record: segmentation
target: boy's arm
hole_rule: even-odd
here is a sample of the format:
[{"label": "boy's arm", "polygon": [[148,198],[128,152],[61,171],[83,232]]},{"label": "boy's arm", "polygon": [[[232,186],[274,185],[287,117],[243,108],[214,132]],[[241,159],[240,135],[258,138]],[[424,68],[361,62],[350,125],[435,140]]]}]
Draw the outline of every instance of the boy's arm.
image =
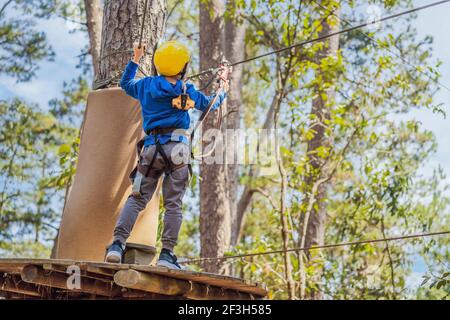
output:
[{"label": "boy's arm", "polygon": [[138,100],[138,89],[140,84],[143,79],[135,79],[136,74],[139,66],[139,62],[141,58],[144,54],[146,49],[146,44],[140,46],[135,44],[133,49],[134,53],[133,58],[127,65],[121,79],[120,85],[125,91],[129,95]]},{"label": "boy's arm", "polygon": [[[214,99],[215,95],[215,94],[208,96],[197,90],[196,89],[193,85],[187,84],[187,92],[191,100],[192,99],[195,103],[195,108],[201,111],[204,111],[212,100]],[[226,92],[222,92],[219,96],[216,102],[212,107],[211,110],[214,110],[220,107],[220,106],[225,99],[227,95],[227,93]]]},{"label": "boy's arm", "polygon": [[123,88],[127,94],[131,96],[136,99],[138,99],[138,86],[139,82],[143,79],[135,79],[136,73],[137,73],[138,65],[134,61],[130,61],[127,65],[121,79],[120,84],[121,88]]}]

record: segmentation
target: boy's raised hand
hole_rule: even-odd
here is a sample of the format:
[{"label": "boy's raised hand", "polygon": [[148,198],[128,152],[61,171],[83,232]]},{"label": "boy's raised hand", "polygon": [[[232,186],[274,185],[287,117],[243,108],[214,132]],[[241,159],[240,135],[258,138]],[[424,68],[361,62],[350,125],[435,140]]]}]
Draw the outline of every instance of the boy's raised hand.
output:
[{"label": "boy's raised hand", "polygon": [[225,91],[223,92],[228,92],[229,90],[229,76],[231,73],[232,72],[232,68],[226,65],[223,65],[219,68],[221,68],[220,74],[220,78],[222,82],[222,89]]},{"label": "boy's raised hand", "polygon": [[134,63],[139,64],[140,60],[145,53],[146,51],[146,44],[143,43],[139,48],[139,43],[135,43],[133,47],[134,56],[133,57],[133,62],[136,62]]}]

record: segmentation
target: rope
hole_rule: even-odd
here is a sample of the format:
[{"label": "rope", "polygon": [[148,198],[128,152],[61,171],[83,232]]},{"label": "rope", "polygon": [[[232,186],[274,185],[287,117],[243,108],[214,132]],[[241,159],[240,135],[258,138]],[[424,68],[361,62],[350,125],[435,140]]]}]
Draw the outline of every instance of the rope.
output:
[{"label": "rope", "polygon": [[[301,47],[311,43],[318,42],[334,36],[350,32],[367,26],[382,22],[399,17],[405,15],[420,11],[428,8],[440,5],[445,3],[450,2],[450,0],[442,0],[426,5],[421,6],[387,16],[381,18],[377,20],[367,22],[332,33],[312,39],[301,42],[259,55],[235,62],[230,64],[230,66],[234,66],[250,62],[258,59],[290,50],[297,47]],[[206,74],[216,69],[212,68],[189,77],[189,79],[193,79]]]},{"label": "rope", "polygon": [[148,0],[145,0],[144,7],[143,19],[142,20],[140,34],[139,39],[139,43],[138,48],[140,49],[142,45],[143,35],[144,28],[147,14],[148,4]]},{"label": "rope", "polygon": [[415,234],[378,239],[363,240],[357,241],[344,242],[335,244],[330,244],[311,247],[307,247],[293,248],[285,250],[278,250],[261,252],[249,253],[234,255],[218,257],[184,258],[188,260],[178,262],[183,264],[196,263],[205,261],[224,260],[241,258],[266,255],[279,254],[291,252],[308,251],[350,246],[383,242],[426,237],[450,234],[450,230],[445,231],[433,232],[426,233]]},{"label": "rope", "polygon": [[[191,144],[193,143],[196,130],[197,130],[200,125],[210,112],[212,105],[214,105],[219,95],[220,88],[216,93],[216,95],[207,108],[202,114],[193,129],[191,133]],[[212,146],[208,152],[196,155],[191,151],[191,155],[194,160],[200,160],[204,158],[209,157],[215,150],[217,144],[217,140],[215,139]],[[210,68],[213,70],[214,74],[204,87],[199,90],[203,91],[209,87],[214,81],[217,77],[220,68]],[[313,36],[317,29],[334,11],[334,10],[329,13],[322,19],[321,23],[316,26],[310,33],[307,38],[308,40]],[[216,127],[220,130],[223,117],[218,113]],[[227,63],[228,67],[229,65],[228,61]],[[192,144],[191,147],[192,150]]]},{"label": "rope", "polygon": [[[223,80],[219,80],[219,87],[215,94],[214,98],[210,102],[207,107],[202,113],[197,122],[193,128],[190,135],[190,139],[191,157],[195,160],[200,160],[204,158],[209,157],[215,150],[217,141],[215,138],[213,145],[208,152],[203,154],[195,155],[192,150],[192,145],[194,141],[195,133],[201,124],[204,120],[209,114],[212,108],[216,103],[219,97],[223,92]],[[221,116],[218,112],[218,119],[216,125],[217,129],[221,130],[221,125],[222,121]],[[212,78],[207,86],[208,86],[218,77],[218,71]]]},{"label": "rope", "polygon": [[[103,88],[111,84],[116,82],[121,76],[120,72],[119,74],[116,75],[110,78],[98,81],[93,82],[93,90],[95,90]],[[138,48],[142,47],[144,29],[147,15],[148,7],[148,0],[145,0],[144,5],[144,9],[140,32],[139,35],[139,39]],[[112,55],[129,52],[133,52],[133,50],[118,50],[111,52],[99,58],[101,60]],[[145,76],[148,76],[146,72],[139,66],[138,68],[141,73]]]}]

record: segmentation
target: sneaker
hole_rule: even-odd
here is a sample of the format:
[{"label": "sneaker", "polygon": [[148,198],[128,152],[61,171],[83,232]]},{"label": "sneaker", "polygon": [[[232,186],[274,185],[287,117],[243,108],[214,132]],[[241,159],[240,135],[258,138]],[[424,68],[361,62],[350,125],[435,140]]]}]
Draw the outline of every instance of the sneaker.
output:
[{"label": "sneaker", "polygon": [[182,268],[177,262],[177,258],[172,251],[163,248],[161,251],[158,262],[157,261],[157,266],[161,266],[166,267],[170,269],[173,269],[182,270]]},{"label": "sneaker", "polygon": [[124,250],[124,246],[119,242],[121,241],[115,241],[107,248],[107,252],[105,260],[105,262],[110,263],[121,263]]}]

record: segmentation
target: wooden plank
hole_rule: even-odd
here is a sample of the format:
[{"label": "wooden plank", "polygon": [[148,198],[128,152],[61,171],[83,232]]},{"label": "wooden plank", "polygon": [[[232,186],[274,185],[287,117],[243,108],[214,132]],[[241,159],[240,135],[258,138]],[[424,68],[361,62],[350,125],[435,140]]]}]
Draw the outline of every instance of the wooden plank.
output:
[{"label": "wooden plank", "polygon": [[20,274],[20,273],[22,269],[23,265],[0,265],[0,273],[11,274]]},{"label": "wooden plank", "polygon": [[117,285],[128,288],[173,296],[182,295],[190,290],[191,286],[189,282],[169,278],[156,275],[152,275],[135,270],[130,269],[128,270],[119,270],[114,276],[114,281]]},{"label": "wooden plank", "polygon": [[42,265],[48,263],[56,264],[61,265],[78,265],[83,264],[110,269],[120,269],[139,268],[140,270],[154,272],[162,273],[166,272],[171,275],[186,276],[195,276],[197,275],[202,277],[226,281],[230,281],[243,284],[250,285],[254,286],[254,284],[239,278],[214,274],[210,273],[198,272],[186,270],[170,270],[166,268],[162,267],[116,264],[98,262],[80,261],[70,260],[48,259],[0,259],[0,269],[2,264],[19,264],[17,265],[29,264]]},{"label": "wooden plank", "polygon": [[233,290],[237,290],[246,293],[261,297],[265,297],[267,294],[266,290],[244,280],[227,276],[223,276],[214,274],[197,272],[184,270],[175,270],[162,267],[131,266],[132,268],[137,270],[165,276],[177,279],[191,281],[213,286],[215,286]]},{"label": "wooden plank", "polygon": [[34,265],[27,265],[22,269],[21,276],[22,280],[28,283],[32,283],[38,285],[61,289],[70,292],[78,292],[102,296],[113,297],[117,296],[121,294],[121,289],[111,283],[89,279],[81,276],[80,281],[80,289],[74,288],[69,288],[67,282],[69,275],[64,274],[57,272],[47,272],[41,267]]},{"label": "wooden plank", "polygon": [[28,297],[41,297],[41,294],[39,293],[39,289],[35,286],[31,284],[25,283],[19,279],[15,279],[12,275],[8,277],[0,277],[0,292],[6,292],[10,293],[19,294]]},{"label": "wooden plank", "polygon": [[156,248],[151,246],[144,245],[140,244],[128,243],[127,242],[126,247],[124,254],[123,261],[126,264],[149,265],[150,265],[155,258],[156,254]]},{"label": "wooden plank", "polygon": [[114,264],[97,262],[51,259],[0,259],[0,271],[7,270],[19,273],[22,267],[27,264],[42,265],[54,265],[63,266],[78,265],[82,270],[106,276],[113,276],[118,270],[127,270],[132,269],[156,275],[167,277],[173,279],[189,281],[206,285],[219,287],[238,291],[244,293],[250,294],[260,298],[266,296],[267,291],[253,283],[238,278],[213,274],[207,273],[184,270],[170,270],[164,267],[144,266],[121,264]]},{"label": "wooden plank", "polygon": [[244,293],[248,293],[258,297],[264,297],[267,295],[267,291],[247,281],[235,277],[225,276],[209,273],[198,272],[186,270],[175,270],[164,267],[133,265],[110,264],[104,263],[93,263],[93,266],[106,268],[109,269],[113,269],[120,268],[120,270],[126,270],[131,269],[172,278],[182,280],[197,282],[208,285],[217,286],[240,291]]},{"label": "wooden plank", "polygon": [[132,269],[118,271],[114,276],[114,282],[118,285],[123,287],[141,290],[160,294],[164,294],[174,296],[181,296],[190,299],[202,300],[211,299],[227,299],[252,299],[251,295],[234,291],[205,285],[184,280],[178,280],[169,278]]},{"label": "wooden plank", "polygon": [[101,275],[109,277],[112,279],[113,276],[116,271],[114,270],[109,269],[100,267],[96,267],[91,265],[86,266],[86,270],[87,272],[99,275]]},{"label": "wooden plank", "polygon": [[9,301],[14,300],[37,300],[42,298],[32,296],[28,296],[23,294],[17,293],[13,293],[5,292],[5,296],[4,297],[0,295],[0,301],[2,298]]},{"label": "wooden plank", "polygon": [[[113,280],[112,278],[114,274],[114,272],[109,272],[111,273],[105,275],[101,270],[97,270],[90,268],[86,265],[79,265],[80,269],[80,275],[86,278],[88,278],[100,281],[111,283]],[[68,274],[67,271],[68,271],[67,266],[58,265],[52,264],[46,264],[42,266],[44,270],[49,271],[59,272],[64,274]],[[101,272],[96,272],[96,271],[100,271]]]}]

